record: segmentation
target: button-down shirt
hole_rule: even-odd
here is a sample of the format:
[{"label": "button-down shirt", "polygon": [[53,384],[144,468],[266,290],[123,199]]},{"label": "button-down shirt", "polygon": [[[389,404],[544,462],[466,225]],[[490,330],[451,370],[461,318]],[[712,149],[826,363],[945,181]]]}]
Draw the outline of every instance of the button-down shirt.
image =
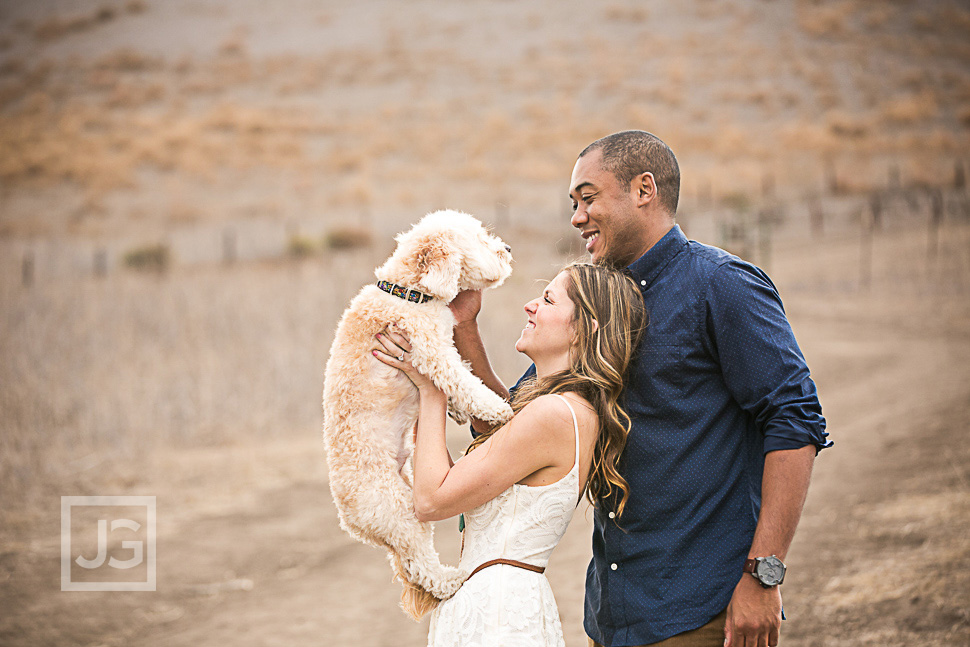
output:
[{"label": "button-down shirt", "polygon": [[630,486],[630,496],[621,518],[614,518],[615,501],[601,503],[594,516],[593,557],[587,572],[585,630],[594,640],[608,646],[646,645],[701,626],[725,609],[742,573],[758,519],[765,453],[813,444],[819,449],[829,445],[816,389],[785,314],[779,294],[764,271],[722,250],[690,240],[676,226],[629,268],[644,297],[649,322],[625,388],[624,405],[633,425],[619,468]]}]

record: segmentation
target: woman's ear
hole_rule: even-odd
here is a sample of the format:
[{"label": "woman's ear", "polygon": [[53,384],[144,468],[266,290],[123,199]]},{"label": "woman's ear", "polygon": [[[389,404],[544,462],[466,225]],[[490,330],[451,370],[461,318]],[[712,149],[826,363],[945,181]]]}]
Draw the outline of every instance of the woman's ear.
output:
[{"label": "woman's ear", "polygon": [[595,319],[591,319],[592,327],[592,332],[594,332],[595,333],[598,329],[598,321]]}]

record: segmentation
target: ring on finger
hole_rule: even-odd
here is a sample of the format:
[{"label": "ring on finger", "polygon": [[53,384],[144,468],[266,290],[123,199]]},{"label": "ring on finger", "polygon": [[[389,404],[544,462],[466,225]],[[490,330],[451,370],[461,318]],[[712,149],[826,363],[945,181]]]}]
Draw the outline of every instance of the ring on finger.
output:
[{"label": "ring on finger", "polygon": [[399,361],[403,362],[405,358],[405,354],[407,353],[402,352],[401,356],[397,358],[398,360]]}]

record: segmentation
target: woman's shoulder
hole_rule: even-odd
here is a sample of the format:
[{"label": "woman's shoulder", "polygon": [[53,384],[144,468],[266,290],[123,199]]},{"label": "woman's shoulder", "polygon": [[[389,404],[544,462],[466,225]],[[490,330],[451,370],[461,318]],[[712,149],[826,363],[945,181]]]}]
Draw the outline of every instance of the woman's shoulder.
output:
[{"label": "woman's shoulder", "polygon": [[581,423],[590,414],[595,417],[593,407],[586,399],[574,392],[567,392],[560,394],[546,394],[538,397],[524,407],[517,416],[524,417],[522,421],[532,423],[530,426],[542,427],[546,431],[565,429],[571,433],[573,428],[573,413]]},{"label": "woman's shoulder", "polygon": [[556,419],[564,416],[568,418],[569,414],[560,397],[555,394],[545,394],[537,397],[524,406],[518,414],[517,417],[534,420],[549,418]]}]

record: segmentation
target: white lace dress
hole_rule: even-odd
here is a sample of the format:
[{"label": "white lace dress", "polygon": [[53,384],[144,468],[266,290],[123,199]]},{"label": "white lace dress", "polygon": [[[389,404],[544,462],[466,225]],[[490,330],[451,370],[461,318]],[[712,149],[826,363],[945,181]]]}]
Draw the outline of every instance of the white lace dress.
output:
[{"label": "white lace dress", "polygon": [[[428,647],[563,647],[564,641],[557,605],[545,575],[510,565],[498,564],[483,569],[468,580],[453,597],[442,602],[431,615]],[[569,473],[557,482],[544,486],[514,485],[492,500],[465,513],[464,545],[459,565],[470,572],[482,563],[498,558],[510,559],[545,568],[553,550],[564,534],[579,500],[579,439],[576,415],[566,398],[560,396],[569,408],[573,419],[576,442],[574,464]]]}]

